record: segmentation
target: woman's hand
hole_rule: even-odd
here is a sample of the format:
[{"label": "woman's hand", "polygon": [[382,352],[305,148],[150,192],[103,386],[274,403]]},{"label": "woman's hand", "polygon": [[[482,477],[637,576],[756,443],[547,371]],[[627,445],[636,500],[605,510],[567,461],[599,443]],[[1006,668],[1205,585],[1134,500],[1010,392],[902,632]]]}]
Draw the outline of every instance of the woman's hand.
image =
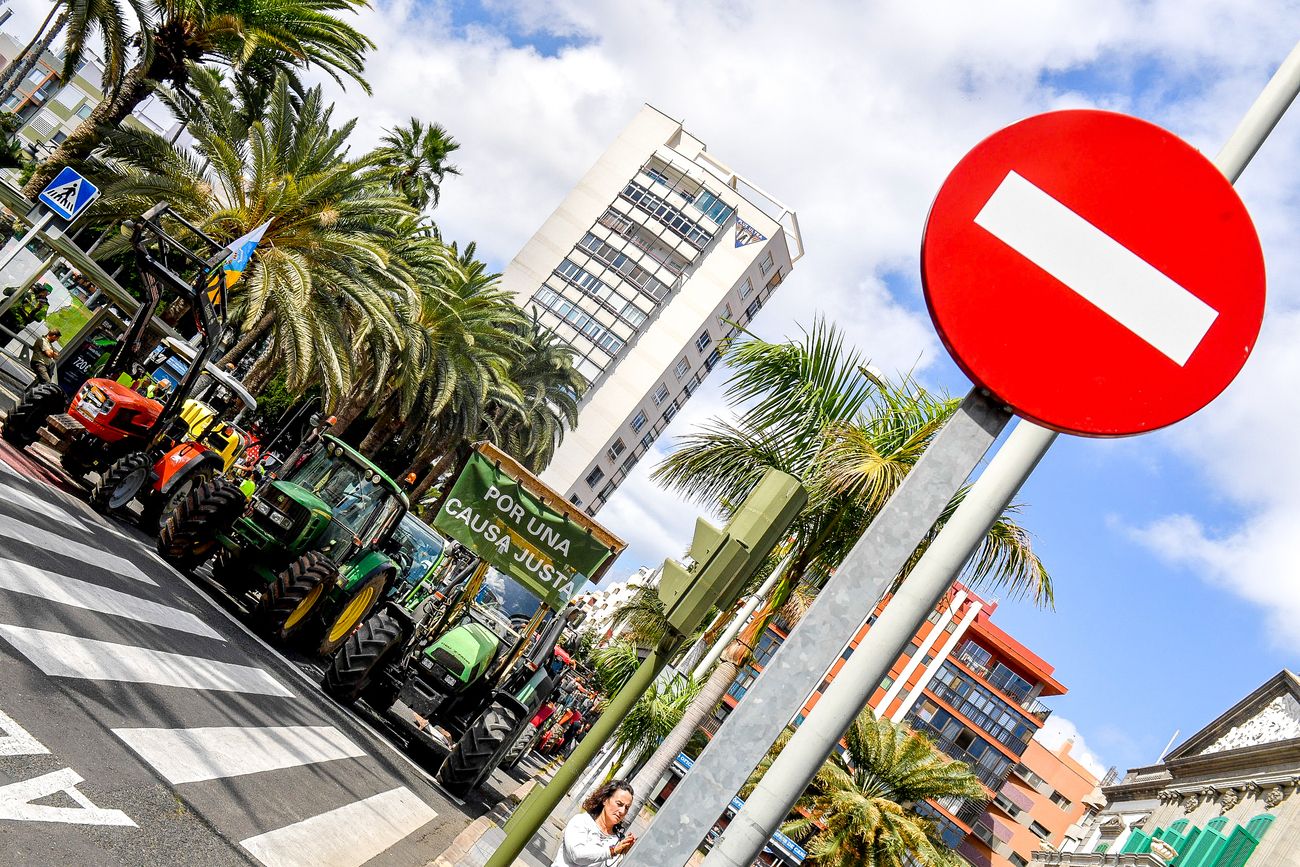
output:
[{"label": "woman's hand", "polygon": [[632,847],[636,840],[634,836],[629,835],[611,847],[611,855],[616,856],[626,854]]}]

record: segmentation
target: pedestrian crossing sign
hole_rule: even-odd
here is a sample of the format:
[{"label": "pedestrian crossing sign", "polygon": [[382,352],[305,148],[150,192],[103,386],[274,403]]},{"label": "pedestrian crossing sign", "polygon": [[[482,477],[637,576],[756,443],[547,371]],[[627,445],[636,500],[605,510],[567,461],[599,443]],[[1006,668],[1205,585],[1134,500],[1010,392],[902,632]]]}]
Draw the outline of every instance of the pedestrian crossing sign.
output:
[{"label": "pedestrian crossing sign", "polygon": [[58,216],[70,222],[83,213],[99,194],[99,189],[88,180],[70,167],[64,167],[49,185],[39,194],[38,199]]}]

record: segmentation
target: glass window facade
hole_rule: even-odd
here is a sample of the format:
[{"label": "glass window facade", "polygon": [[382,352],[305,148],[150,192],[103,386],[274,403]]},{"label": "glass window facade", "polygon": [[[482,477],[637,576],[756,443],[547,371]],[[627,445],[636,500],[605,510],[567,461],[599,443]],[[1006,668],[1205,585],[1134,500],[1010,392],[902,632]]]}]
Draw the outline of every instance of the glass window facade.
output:
[{"label": "glass window facade", "polygon": [[1006,746],[1018,756],[1022,753],[1038,728],[1013,706],[999,697],[990,689],[977,682],[973,677],[962,672],[949,662],[944,661],[930,686],[933,692],[986,733]]},{"label": "glass window facade", "polygon": [[644,410],[639,410],[632,419],[630,425],[634,432],[640,432],[647,423],[648,419]]},{"label": "glass window facade", "polygon": [[759,639],[753,653],[754,662],[760,665],[765,666],[772,656],[780,646],[781,642],[779,638],[771,631],[765,630]]}]

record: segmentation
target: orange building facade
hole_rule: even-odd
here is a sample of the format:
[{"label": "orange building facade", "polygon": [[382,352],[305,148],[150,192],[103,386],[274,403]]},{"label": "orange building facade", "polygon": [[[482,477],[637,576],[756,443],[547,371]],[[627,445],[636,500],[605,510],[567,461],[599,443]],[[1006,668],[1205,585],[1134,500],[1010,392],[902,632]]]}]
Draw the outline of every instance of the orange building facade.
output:
[{"label": "orange building facade", "polygon": [[[877,714],[907,724],[929,736],[943,752],[970,765],[986,792],[986,803],[953,799],[923,805],[922,810],[939,824],[945,841],[977,867],[1029,864],[1031,851],[1060,846],[1070,827],[1095,807],[1088,804],[1098,780],[1069,755],[1069,744],[1055,754],[1032,739],[1052,713],[1041,699],[1066,693],[1066,688],[1055,679],[1052,667],[991,622],[998,603],[985,600],[959,584],[935,608],[868,701]],[[740,671],[714,716],[703,728],[712,737],[786,638],[787,625],[777,622],[767,629],[756,646],[752,662]],[[806,701],[794,724],[801,724],[887,604],[885,600],[865,623]],[[777,851],[772,863],[799,863],[786,852]]]}]

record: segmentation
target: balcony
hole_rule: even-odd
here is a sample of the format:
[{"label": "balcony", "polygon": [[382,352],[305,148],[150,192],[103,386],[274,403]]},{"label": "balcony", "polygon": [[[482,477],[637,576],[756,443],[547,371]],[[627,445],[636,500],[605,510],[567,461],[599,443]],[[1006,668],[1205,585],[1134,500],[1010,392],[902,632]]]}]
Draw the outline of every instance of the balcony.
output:
[{"label": "balcony", "polygon": [[990,667],[991,655],[974,642],[968,641],[957,650],[954,655],[957,661],[976,674],[1040,723],[1045,723],[1052,713],[1051,709],[1031,695],[1034,687],[1002,663],[993,663]]},{"label": "balcony", "polygon": [[611,208],[597,220],[599,224],[608,228],[629,242],[644,253],[652,260],[675,276],[680,277],[689,263],[678,261],[667,251],[653,246],[641,237],[636,230],[638,224]]},{"label": "balcony", "polygon": [[986,804],[958,797],[946,796],[937,800],[938,804],[959,821],[968,827],[973,827],[985,812]]},{"label": "balcony", "polygon": [[936,747],[950,757],[966,764],[980,781],[992,791],[998,791],[1005,781],[1012,766],[1008,763],[999,774],[979,764],[979,759],[950,739],[943,736],[941,732],[922,720],[912,717],[909,721],[914,730],[924,733],[933,741]]}]

